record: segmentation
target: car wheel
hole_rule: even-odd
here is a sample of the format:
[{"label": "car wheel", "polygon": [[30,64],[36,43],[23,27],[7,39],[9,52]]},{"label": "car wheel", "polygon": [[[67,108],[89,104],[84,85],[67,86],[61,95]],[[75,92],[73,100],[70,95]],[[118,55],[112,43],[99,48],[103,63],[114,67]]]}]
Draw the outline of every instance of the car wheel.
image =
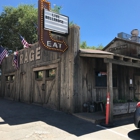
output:
[{"label": "car wheel", "polygon": [[139,129],[140,127],[140,122],[139,120],[138,127]]}]

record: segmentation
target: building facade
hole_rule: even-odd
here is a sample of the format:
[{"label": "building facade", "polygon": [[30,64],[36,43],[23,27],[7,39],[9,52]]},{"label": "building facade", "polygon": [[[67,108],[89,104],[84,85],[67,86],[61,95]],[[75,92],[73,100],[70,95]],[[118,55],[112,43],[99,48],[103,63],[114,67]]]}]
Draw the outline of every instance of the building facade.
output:
[{"label": "building facade", "polygon": [[82,112],[84,103],[96,103],[106,101],[107,94],[110,93],[111,114],[113,111],[113,101],[118,100],[129,100],[140,99],[140,61],[139,56],[140,44],[138,43],[118,38],[113,39],[103,50],[85,50],[79,48],[79,27],[74,25],[69,30],[69,34],[67,37],[63,37],[68,46],[68,48],[64,53],[52,51],[49,51],[43,48],[37,43],[33,44],[31,48],[27,49],[19,50],[19,70],[15,69],[12,63],[13,55],[11,55],[3,60],[2,67],[1,86],[0,91],[1,89],[0,96],[2,97],[22,102],[34,103],[35,104],[40,104],[46,107],[72,113],[77,112]]}]

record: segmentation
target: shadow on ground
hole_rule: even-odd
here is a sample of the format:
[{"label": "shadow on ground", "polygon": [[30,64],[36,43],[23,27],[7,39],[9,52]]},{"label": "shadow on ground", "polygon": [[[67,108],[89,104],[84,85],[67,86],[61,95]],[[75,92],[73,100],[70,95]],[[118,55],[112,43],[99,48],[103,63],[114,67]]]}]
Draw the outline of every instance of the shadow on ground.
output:
[{"label": "shadow on ground", "polygon": [[[13,125],[17,125],[29,123],[38,121],[42,121],[49,125],[54,126],[67,132],[73,134],[77,136],[79,136],[91,133],[102,130],[101,128],[97,127],[96,128],[96,124],[83,120],[74,116],[70,114],[67,114],[63,112],[51,110],[44,108],[41,106],[39,106],[31,104],[27,104],[19,102],[17,102],[0,98],[0,117],[5,121],[0,121],[0,125],[5,124]],[[117,125],[123,125],[121,123]],[[131,122],[126,122],[128,123],[132,122],[130,121]]]},{"label": "shadow on ground", "polygon": [[128,133],[128,137],[134,140],[140,140],[140,129],[136,129],[136,130],[131,131]]}]

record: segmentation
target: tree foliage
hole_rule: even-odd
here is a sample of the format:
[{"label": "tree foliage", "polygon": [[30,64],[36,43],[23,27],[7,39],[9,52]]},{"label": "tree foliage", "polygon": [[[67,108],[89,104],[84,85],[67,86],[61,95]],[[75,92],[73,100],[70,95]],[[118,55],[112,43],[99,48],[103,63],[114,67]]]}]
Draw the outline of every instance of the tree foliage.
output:
[{"label": "tree foliage", "polygon": [[51,11],[56,13],[60,14],[62,7],[63,6],[59,6],[55,4],[54,3],[54,8],[51,9]]},{"label": "tree foliage", "polygon": [[84,41],[80,43],[80,48],[83,49],[92,49],[96,50],[94,49],[98,50],[102,50],[104,48],[102,44],[101,44],[97,46],[87,46],[87,45],[86,41]]},{"label": "tree foliage", "polygon": [[21,34],[25,39],[28,43],[33,43],[37,41],[37,32],[35,26],[34,28],[34,23],[37,23],[37,15],[38,11],[37,8],[34,7],[34,5],[20,5],[16,8],[12,7],[4,7],[4,9],[0,16],[0,44],[5,47],[12,50],[16,50],[16,48],[21,49],[23,48],[23,46],[19,37],[19,34]]},{"label": "tree foliage", "polygon": [[[37,42],[37,31],[34,25],[35,24],[38,22],[38,9],[33,6],[35,5],[19,5],[17,8],[9,6],[4,7],[3,11],[0,15],[0,45],[2,45],[4,47],[14,51],[17,49],[19,50],[23,48],[19,35],[20,34],[24,37],[27,42],[31,44]],[[85,49],[102,49],[103,47],[102,45],[94,46],[87,46],[87,45],[86,41],[84,41],[80,44],[80,48]],[[54,5],[54,7],[50,10],[53,12],[60,14],[60,12],[62,8],[62,6],[60,6]],[[70,26],[74,24],[73,22],[74,21],[70,22]]]},{"label": "tree foliage", "polygon": [[[23,47],[23,46],[20,39],[19,34],[21,34],[27,42],[31,44],[37,42],[37,31],[34,25],[35,24],[38,22],[38,9],[33,5],[20,5],[16,8],[9,6],[4,7],[3,11],[0,15],[0,45],[2,45],[4,47],[14,51],[17,49],[15,48],[22,49]],[[52,11],[59,14],[61,9],[62,9],[62,6],[53,5],[55,7],[50,10]]]}]

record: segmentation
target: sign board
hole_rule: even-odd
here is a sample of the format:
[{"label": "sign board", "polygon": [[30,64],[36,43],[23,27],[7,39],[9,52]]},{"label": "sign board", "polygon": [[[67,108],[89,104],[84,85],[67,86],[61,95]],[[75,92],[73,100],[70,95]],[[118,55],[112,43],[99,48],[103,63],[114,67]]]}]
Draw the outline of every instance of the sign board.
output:
[{"label": "sign board", "polygon": [[50,30],[55,32],[64,34],[68,34],[68,24],[69,20],[67,16],[65,16],[58,14],[55,13],[47,10],[48,9],[44,9],[44,29]]},{"label": "sign board", "polygon": [[50,11],[50,3],[48,1],[42,0],[38,0],[38,32],[39,44],[46,49],[51,51],[64,52],[68,49],[68,47],[64,40],[58,40],[53,38],[52,35],[52,31],[55,32],[57,32],[57,34],[61,34],[60,33],[64,35],[64,34],[68,34],[68,17],[55,13]]}]

